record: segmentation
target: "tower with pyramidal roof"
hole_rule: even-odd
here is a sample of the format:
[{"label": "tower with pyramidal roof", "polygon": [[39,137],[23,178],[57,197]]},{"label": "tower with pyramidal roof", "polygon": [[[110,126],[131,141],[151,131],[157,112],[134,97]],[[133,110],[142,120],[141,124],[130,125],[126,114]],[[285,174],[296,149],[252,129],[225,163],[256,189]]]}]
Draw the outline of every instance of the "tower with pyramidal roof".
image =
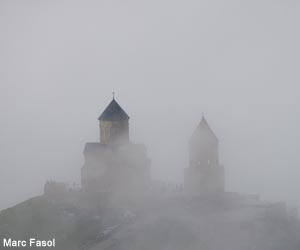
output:
[{"label": "tower with pyramidal roof", "polygon": [[127,114],[116,101],[114,97],[113,99],[106,108],[103,112],[98,119],[100,128],[100,142],[104,144],[120,143],[129,142],[129,117]]},{"label": "tower with pyramidal roof", "polygon": [[224,168],[220,165],[219,161],[218,148],[218,140],[216,136],[208,124],[204,116],[203,116],[198,126],[194,132],[189,142],[189,167],[185,169],[184,176],[184,188],[186,193],[196,195],[209,195],[218,194],[224,192]]}]

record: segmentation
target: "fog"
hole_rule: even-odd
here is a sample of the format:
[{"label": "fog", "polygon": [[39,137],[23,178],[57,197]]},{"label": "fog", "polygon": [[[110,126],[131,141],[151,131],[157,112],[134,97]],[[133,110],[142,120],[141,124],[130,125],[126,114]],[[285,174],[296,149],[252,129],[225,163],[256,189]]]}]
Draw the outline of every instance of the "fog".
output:
[{"label": "fog", "polygon": [[153,178],[178,183],[183,182],[183,169],[188,166],[188,141],[199,122],[203,113],[220,141],[220,159],[225,168],[226,180],[226,190],[260,195],[263,199],[271,201],[285,201],[291,205],[300,206],[299,190],[300,162],[298,150],[300,133],[299,76],[300,43],[299,18],[300,4],[296,1],[265,0],[261,1],[177,1],[165,0],[139,1],[135,0],[121,1],[17,1],[1,0],[0,5],[0,123],[0,210],[41,193],[44,183],[49,179],[71,183],[80,181],[80,169],[83,164],[83,149],[86,142],[99,141],[99,130],[97,118],[111,100],[112,91],[116,91],[116,99],[130,116],[130,136],[132,141],[145,144],[152,162],[151,169]]}]

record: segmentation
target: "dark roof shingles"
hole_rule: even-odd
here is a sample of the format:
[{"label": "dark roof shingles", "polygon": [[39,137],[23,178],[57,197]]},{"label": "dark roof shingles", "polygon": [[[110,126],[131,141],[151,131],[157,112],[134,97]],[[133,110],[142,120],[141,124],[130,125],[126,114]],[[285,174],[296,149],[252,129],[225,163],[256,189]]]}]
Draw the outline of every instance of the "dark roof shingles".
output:
[{"label": "dark roof shingles", "polygon": [[116,121],[123,120],[127,120],[130,118],[117,102],[113,99],[106,108],[103,112],[98,119],[99,120]]}]

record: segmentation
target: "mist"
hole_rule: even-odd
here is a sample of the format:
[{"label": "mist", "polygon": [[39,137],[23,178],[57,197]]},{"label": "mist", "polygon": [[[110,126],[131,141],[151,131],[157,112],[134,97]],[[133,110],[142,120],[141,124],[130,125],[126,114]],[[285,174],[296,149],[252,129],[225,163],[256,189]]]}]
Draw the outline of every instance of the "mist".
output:
[{"label": "mist", "polygon": [[300,206],[300,199],[297,193],[300,177],[298,146],[300,120],[299,89],[299,16],[300,6],[297,1],[253,1],[249,2],[231,1],[124,1],[2,1],[0,3],[0,82],[1,86],[0,103],[1,140],[0,145],[0,209],[4,209],[30,197],[41,194],[44,183],[50,179],[72,183],[80,183],[80,169],[83,164],[83,150],[85,141],[99,141],[99,131],[97,118],[112,98],[112,92],[116,91],[116,98],[130,116],[130,133],[132,141],[144,143],[152,162],[151,169],[152,177],[168,182],[183,183],[183,170],[188,164],[188,140],[199,123],[203,112],[220,142],[220,159],[225,168],[226,180],[226,190],[243,193],[258,194],[264,199],[272,201],[285,201],[292,206]]}]

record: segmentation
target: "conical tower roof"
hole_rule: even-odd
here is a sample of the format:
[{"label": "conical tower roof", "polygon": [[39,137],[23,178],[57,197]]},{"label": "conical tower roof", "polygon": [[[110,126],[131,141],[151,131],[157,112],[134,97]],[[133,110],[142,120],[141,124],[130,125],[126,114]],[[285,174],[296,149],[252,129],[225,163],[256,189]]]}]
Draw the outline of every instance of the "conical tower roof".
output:
[{"label": "conical tower roof", "polygon": [[98,120],[107,121],[116,121],[125,120],[129,120],[129,116],[127,114],[122,108],[116,101],[114,98],[113,99],[106,108],[103,112],[99,117]]},{"label": "conical tower roof", "polygon": [[208,139],[215,141],[219,141],[218,140],[215,134],[208,124],[204,116],[202,116],[202,118],[198,126],[194,132],[191,139],[196,139],[198,140],[202,138],[207,140]]}]

